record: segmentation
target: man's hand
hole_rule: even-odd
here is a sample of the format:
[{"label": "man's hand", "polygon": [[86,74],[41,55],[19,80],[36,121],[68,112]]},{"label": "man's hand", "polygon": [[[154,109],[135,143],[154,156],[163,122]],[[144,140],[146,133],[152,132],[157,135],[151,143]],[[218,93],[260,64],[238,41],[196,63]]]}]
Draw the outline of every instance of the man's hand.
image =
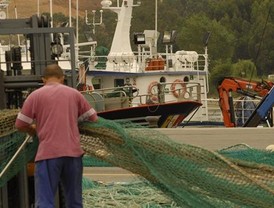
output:
[{"label": "man's hand", "polygon": [[28,126],[20,127],[18,129],[19,131],[28,133],[30,136],[34,136],[36,133],[36,124],[32,124]]}]

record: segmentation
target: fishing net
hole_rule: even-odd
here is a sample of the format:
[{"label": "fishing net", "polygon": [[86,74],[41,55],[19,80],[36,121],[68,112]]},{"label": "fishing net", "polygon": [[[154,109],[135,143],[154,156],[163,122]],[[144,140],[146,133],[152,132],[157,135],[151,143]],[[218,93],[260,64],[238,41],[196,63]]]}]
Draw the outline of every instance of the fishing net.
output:
[{"label": "fishing net", "polygon": [[[273,165],[274,153],[255,149],[242,145],[240,145],[214,152],[191,145],[175,143],[166,136],[153,129],[145,128],[132,124],[112,121],[101,118],[95,123],[89,122],[85,122],[79,125],[81,136],[81,143],[85,151],[87,156],[84,163],[88,163],[88,156],[104,163],[123,168],[142,177],[146,183],[142,184],[131,184],[130,186],[108,187],[97,184],[90,189],[84,191],[85,204],[89,197],[94,199],[90,205],[85,207],[94,207],[94,203],[104,202],[101,207],[127,207],[127,203],[132,200],[139,204],[136,196],[144,197],[142,204],[135,207],[150,207],[145,205],[145,195],[154,192],[149,196],[158,196],[158,201],[152,201],[155,207],[243,207],[273,207],[274,201],[274,170]],[[13,132],[1,137],[2,142],[0,146],[1,158],[1,164],[6,164],[10,157],[26,136],[17,132]],[[31,142],[26,146],[25,150],[19,157],[25,160],[15,164],[16,170],[20,170],[32,158],[35,153],[35,142]],[[16,171],[7,174],[6,178],[2,177],[0,185],[7,181]],[[107,191],[111,197],[103,201],[99,197],[103,196],[102,191]],[[7,141],[19,144],[13,145],[5,145]],[[129,199],[125,202],[119,202],[126,197]],[[145,190],[148,192],[143,192],[139,190]],[[0,165],[2,170],[4,165]]]},{"label": "fishing net", "polygon": [[272,207],[274,202],[274,168],[268,164],[257,163],[252,160],[251,154],[259,155],[262,154],[270,160],[273,154],[268,152],[249,152],[250,160],[242,154],[242,157],[237,157],[236,151],[229,150],[225,150],[218,152],[209,151],[195,146],[184,144],[179,144],[172,141],[165,135],[159,134],[157,130],[142,128],[124,128],[122,124],[108,120],[100,119],[99,123],[84,123],[80,126],[82,137],[82,143],[85,150],[88,155],[92,155],[114,165],[128,170],[143,177],[168,196],[180,206],[187,207]]},{"label": "fishing net", "polygon": [[[137,181],[139,182],[123,183],[117,183],[101,184],[91,184],[87,185],[87,188],[83,190],[83,203],[85,208],[97,207],[111,208],[117,207],[132,208],[179,208],[179,206],[167,196],[162,192],[147,182],[143,181]],[[84,183],[85,185],[89,179],[84,179]]]},{"label": "fishing net", "polygon": [[5,109],[0,111],[0,136],[4,136],[15,131],[15,125],[14,127],[15,120],[19,111],[17,110],[9,110]]},{"label": "fishing net", "polygon": [[[32,139],[28,141],[24,147],[16,157],[14,156],[21,145],[26,139],[26,134],[22,133],[16,131],[14,125],[18,112],[18,110],[0,110],[0,131],[1,129],[0,136],[0,169],[1,173],[0,182],[0,188],[4,185],[23,168],[27,165],[26,164],[34,158],[38,146],[38,142],[37,138]],[[13,157],[15,158],[12,163],[8,164]],[[9,167],[4,171],[4,170],[7,165]]]}]

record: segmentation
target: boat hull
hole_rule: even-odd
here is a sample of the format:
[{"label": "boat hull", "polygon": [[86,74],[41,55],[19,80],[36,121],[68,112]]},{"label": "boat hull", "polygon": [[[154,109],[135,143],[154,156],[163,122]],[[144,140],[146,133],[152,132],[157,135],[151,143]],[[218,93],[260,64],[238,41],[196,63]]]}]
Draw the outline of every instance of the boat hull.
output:
[{"label": "boat hull", "polygon": [[178,126],[185,118],[197,109],[202,105],[200,102],[192,101],[181,101],[177,102],[158,104],[147,104],[134,107],[118,109],[100,112],[97,114],[101,117],[112,120],[119,120],[130,121],[141,125],[153,127],[164,128],[174,128]]}]

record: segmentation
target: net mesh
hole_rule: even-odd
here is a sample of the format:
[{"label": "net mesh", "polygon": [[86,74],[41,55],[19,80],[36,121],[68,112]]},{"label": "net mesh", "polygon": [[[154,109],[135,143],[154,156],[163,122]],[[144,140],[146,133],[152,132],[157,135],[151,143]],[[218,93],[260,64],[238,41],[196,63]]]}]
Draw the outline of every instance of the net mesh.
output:
[{"label": "net mesh", "polygon": [[[179,207],[273,207],[274,201],[274,172],[273,163],[274,153],[261,150],[254,149],[244,145],[239,145],[218,151],[211,151],[187,144],[183,144],[175,143],[166,136],[155,130],[141,127],[136,125],[122,122],[116,122],[100,118],[97,123],[86,122],[79,125],[81,136],[81,143],[87,155],[105,163],[123,168],[141,176],[148,181],[150,185],[158,190],[168,199]],[[16,132],[12,127],[8,127],[9,133],[1,135],[0,151],[1,159],[1,172],[6,164],[25,138],[26,135]],[[37,146],[37,140],[28,143],[17,159],[1,179],[0,183],[1,187],[5,183],[32,159],[35,154]],[[16,113],[12,112],[10,117],[10,124],[13,126]],[[94,186],[96,190],[100,189],[100,186]],[[129,187],[124,187],[120,190],[129,189]],[[86,163],[88,163],[88,158],[86,157]],[[7,125],[4,121],[3,125]]]},{"label": "net mesh", "polygon": [[[18,110],[0,110],[0,130],[1,128],[0,137],[0,169],[1,173],[0,182],[0,188],[4,185],[23,168],[25,167],[27,163],[33,159],[36,153],[38,145],[38,141],[36,137],[28,142],[15,158],[12,163],[8,164],[26,138],[26,134],[22,133],[16,131],[14,125],[16,117],[18,113]],[[5,170],[6,165],[9,167]]]},{"label": "net mesh", "polygon": [[97,123],[85,123],[80,127],[82,135],[82,142],[86,152],[89,154],[115,165],[131,171],[142,176],[174,200],[178,205],[188,207],[233,207],[237,206],[244,207],[269,207],[273,206],[274,198],[273,167],[267,164],[257,163],[250,158],[251,153],[255,156],[260,154],[269,157],[269,160],[274,157],[272,153],[260,151],[254,152],[246,152],[246,156],[239,157],[239,151],[225,150],[218,152],[209,151],[195,146],[184,144],[179,144],[172,141],[165,135],[160,134],[156,130],[140,128],[123,128],[123,125],[102,119]]},{"label": "net mesh", "polygon": [[[147,182],[139,181],[140,182],[122,183],[98,184],[89,184],[87,189],[83,189],[83,201],[84,207],[98,207],[111,208],[115,207],[134,208],[178,208],[182,206],[179,206],[162,192]],[[89,180],[85,180],[86,183]]]}]

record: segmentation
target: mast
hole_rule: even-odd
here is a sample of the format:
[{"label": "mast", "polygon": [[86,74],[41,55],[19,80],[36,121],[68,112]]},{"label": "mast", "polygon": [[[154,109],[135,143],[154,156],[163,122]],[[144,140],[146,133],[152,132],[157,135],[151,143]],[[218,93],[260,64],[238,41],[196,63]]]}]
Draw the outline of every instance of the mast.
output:
[{"label": "mast", "polygon": [[155,32],[154,36],[155,44],[155,48],[156,54],[158,50],[157,49],[157,41],[158,37],[157,39],[158,24],[158,0],[155,0]]},{"label": "mast", "polygon": [[71,4],[72,3],[71,0],[69,0],[69,27],[72,27],[72,12],[71,9],[72,11]]},{"label": "mast", "polygon": [[53,9],[52,0],[50,0],[50,15],[51,21],[50,19],[51,23],[51,27],[53,27]]},{"label": "mast", "polygon": [[130,32],[131,20],[132,14],[133,0],[123,0],[123,1],[120,7],[118,0],[117,1],[117,6],[115,7],[103,7],[103,9],[108,9],[116,13],[117,13],[118,19],[116,28],[112,43],[111,49],[110,51],[110,55],[113,54],[118,53],[122,51],[125,53],[133,53],[132,50],[130,43]]},{"label": "mast", "polygon": [[40,0],[37,0],[37,14],[39,17],[40,13]]},{"label": "mast", "polygon": [[111,6],[113,1],[107,0],[103,0],[101,3],[103,9],[108,9],[116,13],[117,13],[117,23],[110,51],[108,56],[108,60],[106,69],[109,70],[131,71],[131,63],[136,62],[134,59],[134,54],[131,47],[130,38],[130,31],[133,7],[138,6],[133,4],[133,0],[122,0],[121,6],[119,0],[117,0],[117,6]]}]

